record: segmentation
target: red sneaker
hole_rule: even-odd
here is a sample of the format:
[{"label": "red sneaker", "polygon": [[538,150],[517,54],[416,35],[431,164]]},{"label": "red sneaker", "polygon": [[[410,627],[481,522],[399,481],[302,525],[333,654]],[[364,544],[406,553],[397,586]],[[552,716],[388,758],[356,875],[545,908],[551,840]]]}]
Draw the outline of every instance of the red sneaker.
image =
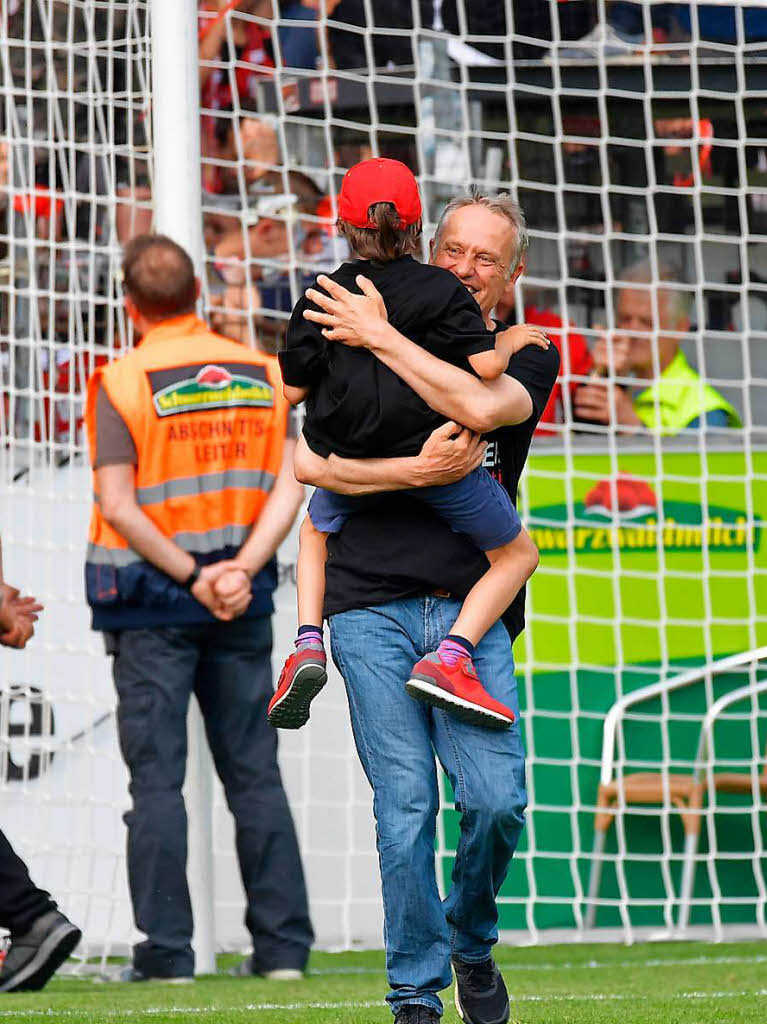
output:
[{"label": "red sneaker", "polygon": [[510,709],[490,696],[483,687],[470,657],[460,659],[453,665],[448,665],[436,651],[421,659],[413,668],[410,679],[406,684],[406,689],[412,697],[427,704],[442,708],[456,717],[474,724],[497,730],[510,728],[516,718]]},{"label": "red sneaker", "polygon": [[269,704],[267,717],[271,725],[277,728],[297,729],[303,726],[309,718],[309,709],[311,702],[324,686],[327,680],[325,650],[318,644],[314,645],[306,644],[290,655],[286,661],[279,678],[276,691]]}]

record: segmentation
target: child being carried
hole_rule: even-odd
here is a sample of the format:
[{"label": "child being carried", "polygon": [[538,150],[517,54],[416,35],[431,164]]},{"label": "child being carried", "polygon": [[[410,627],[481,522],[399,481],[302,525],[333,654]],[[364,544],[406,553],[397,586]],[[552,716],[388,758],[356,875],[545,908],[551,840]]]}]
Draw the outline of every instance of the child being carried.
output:
[{"label": "child being carried", "polygon": [[[529,343],[548,348],[549,341],[540,329],[522,324],[497,333],[488,330],[478,304],[459,279],[446,270],[418,263],[412,255],[420,249],[422,206],[415,178],[405,165],[393,160],[372,159],[353,166],[344,177],[338,202],[338,231],[347,238],[354,257],[329,276],[347,289],[360,292],[356,279],[360,274],[371,280],[383,297],[390,323],[400,332],[435,355],[488,381],[505,373],[511,355]],[[472,662],[474,647],[503,613],[537,566],[537,553],[526,534],[520,538],[521,522],[507,491],[481,466],[456,483],[412,489],[409,493],[433,507],[454,531],[464,533],[485,553],[491,566],[466,597],[459,616],[437,649],[417,662],[405,687],[413,697],[476,724],[497,729],[509,728],[515,717],[510,709],[485,692]],[[428,435],[446,421],[369,351],[327,341],[320,327],[303,315],[313,307],[304,296],[293,310],[284,351],[279,354],[286,396],[293,405],[306,400],[305,441],[322,458],[334,454],[349,458],[416,456]],[[376,499],[348,497],[317,487],[301,527],[297,574],[299,628],[294,653],[287,659],[267,714],[274,727],[299,728],[308,720],[311,701],[327,680],[322,628],[327,535],[339,531],[361,501]]]}]

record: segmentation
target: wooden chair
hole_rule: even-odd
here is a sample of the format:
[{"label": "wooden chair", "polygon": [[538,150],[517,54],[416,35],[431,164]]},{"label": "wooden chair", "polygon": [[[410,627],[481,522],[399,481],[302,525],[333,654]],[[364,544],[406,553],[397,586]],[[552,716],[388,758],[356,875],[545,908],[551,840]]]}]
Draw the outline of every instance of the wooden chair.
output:
[{"label": "wooden chair", "polygon": [[[764,757],[761,770],[755,778],[753,772],[715,771],[715,753],[713,741],[713,731],[716,723],[727,709],[740,702],[749,699],[756,700],[761,693],[767,693],[767,680],[756,681],[732,691],[718,699],[706,713],[702,724],[694,775],[695,784],[701,788],[701,798],[704,803],[707,797],[709,808],[714,806],[713,796],[717,793],[762,796],[767,795],[767,750]],[[702,815],[698,815],[698,827],[693,836],[694,842],[685,848],[685,857],[680,894],[680,904],[678,925],[681,930],[685,930],[688,924],[694,885],[696,858]]]},{"label": "wooden chair", "polygon": [[[674,774],[664,770],[632,773],[615,773],[615,752],[617,732],[628,709],[646,701],[689,686],[703,679],[767,659],[767,646],[713,662],[639,689],[618,700],[609,711],[604,724],[601,773],[597,796],[592,857],[584,923],[586,928],[593,928],[595,921],[607,833],[617,811],[635,805],[659,805],[663,808],[673,808],[680,814],[685,834],[684,862],[680,894],[679,927],[686,927],[689,917],[689,902],[693,891],[695,864],[705,799],[710,786],[717,788],[711,774],[700,771],[702,743],[713,727],[713,718],[707,732],[706,724],[716,708],[721,713],[721,703],[733,701],[753,692],[753,684],[728,694],[713,704],[705,716],[701,732],[696,770],[689,774]],[[743,792],[751,791],[751,776],[724,772],[721,792],[725,786],[741,787],[728,791]]]}]

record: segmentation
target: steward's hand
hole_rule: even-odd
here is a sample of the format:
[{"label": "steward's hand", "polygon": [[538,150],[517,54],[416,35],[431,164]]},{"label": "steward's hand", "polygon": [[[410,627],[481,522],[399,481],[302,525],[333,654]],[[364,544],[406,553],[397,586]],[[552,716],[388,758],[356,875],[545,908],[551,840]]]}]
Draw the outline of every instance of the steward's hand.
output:
[{"label": "steward's hand", "polygon": [[[245,612],[252,599],[251,580],[246,570],[233,560],[218,576],[214,585],[214,593],[224,612],[234,618],[238,617]],[[217,565],[210,568],[217,569]],[[220,566],[227,563],[219,563]]]},{"label": "steward's hand", "polygon": [[252,597],[250,578],[242,565],[234,560],[225,560],[202,568],[199,578],[192,589],[192,595],[217,618],[223,621],[230,621],[242,614],[247,608]]}]

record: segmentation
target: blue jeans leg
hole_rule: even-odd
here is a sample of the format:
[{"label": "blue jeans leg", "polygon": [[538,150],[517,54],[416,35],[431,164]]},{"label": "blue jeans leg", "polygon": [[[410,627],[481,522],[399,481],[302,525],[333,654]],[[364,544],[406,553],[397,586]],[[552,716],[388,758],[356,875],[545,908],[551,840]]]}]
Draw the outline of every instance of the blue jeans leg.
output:
[{"label": "blue jeans leg", "polygon": [[295,829],[277,761],[277,731],[269,725],[265,712],[273,692],[270,660],[272,640],[271,620],[268,616],[207,624],[197,630],[202,651],[194,688],[204,717],[209,744],[236,827],[236,847],[247,903],[245,922],[253,940],[253,963],[261,971],[283,968],[305,968],[313,938],[307,903],[306,888]]},{"label": "blue jeans leg", "polygon": [[[450,930],[452,951],[465,960],[476,962],[486,959],[498,938],[496,898],[506,875],[523,827],[526,802],[524,751],[519,720],[519,707],[512,652],[508,633],[502,624],[496,623],[477,646],[474,662],[483,685],[489,693],[514,711],[516,721],[509,730],[493,731],[461,721],[443,712],[434,717],[433,741],[439,759],[452,784],[457,808],[461,813],[460,834],[453,871],[451,888],[444,902],[444,910]],[[458,611],[459,602],[439,600],[439,609],[432,617],[447,632]]]},{"label": "blue jeans leg", "polygon": [[114,679],[118,695],[117,721],[122,754],[130,774],[131,809],[123,816],[128,829],[127,856],[128,877],[136,927],[147,935],[146,939],[134,946],[133,957],[135,967],[150,976],[192,975],[194,970],[192,910],[186,876],[187,846],[187,820],[182,792],[187,754],[186,717],[199,657],[197,646],[182,627],[126,630],[112,637]]},{"label": "blue jeans leg", "polygon": [[[522,828],[525,803],[524,756],[518,721],[510,731],[493,732],[455,720],[444,712],[417,704],[403,688],[414,662],[437,646],[458,614],[459,602],[434,598],[413,598],[337,615],[330,620],[333,656],[346,683],[355,740],[362,763],[373,789],[383,890],[389,1000],[394,1011],[404,1004],[423,1003],[442,1010],[437,992],[451,983],[450,951],[468,960],[485,960],[498,936],[495,897],[503,881]],[[434,842],[438,794],[434,763],[435,750],[453,785],[462,818],[451,891],[441,906],[435,878]],[[510,643],[504,626],[495,625],[477,647],[475,663],[487,690],[519,714]]]},{"label": "blue jeans leg", "polygon": [[449,932],[436,882],[434,845],[439,797],[435,764],[431,741],[431,709],[411,699],[403,687],[414,663],[426,653],[423,642],[423,603],[407,599],[368,609],[345,612],[331,617],[332,654],[346,685],[355,742],[362,766],[372,787],[382,885],[387,973],[391,990],[387,998],[394,1014],[404,1004],[422,1004],[443,1011],[437,992],[451,983]]}]

